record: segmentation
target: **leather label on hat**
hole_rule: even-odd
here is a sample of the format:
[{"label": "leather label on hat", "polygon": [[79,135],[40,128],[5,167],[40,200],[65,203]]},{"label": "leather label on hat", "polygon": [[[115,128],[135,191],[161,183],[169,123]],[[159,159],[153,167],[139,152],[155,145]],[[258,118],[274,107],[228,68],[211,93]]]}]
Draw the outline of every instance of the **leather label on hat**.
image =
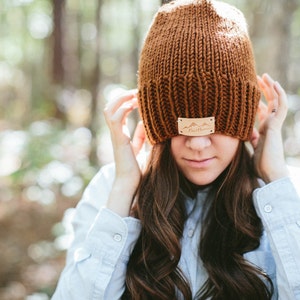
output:
[{"label": "leather label on hat", "polygon": [[178,132],[180,135],[193,136],[202,136],[211,134],[215,132],[215,118],[213,117],[209,117],[205,118],[178,118]]}]

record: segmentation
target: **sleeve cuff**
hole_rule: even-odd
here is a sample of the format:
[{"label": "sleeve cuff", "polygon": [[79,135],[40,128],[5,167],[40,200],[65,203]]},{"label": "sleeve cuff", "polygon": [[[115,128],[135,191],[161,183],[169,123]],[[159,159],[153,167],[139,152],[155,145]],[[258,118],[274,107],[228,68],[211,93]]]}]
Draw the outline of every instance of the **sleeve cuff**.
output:
[{"label": "sleeve cuff", "polygon": [[254,203],[255,208],[258,214],[267,224],[271,229],[282,225],[282,223],[286,224],[297,223],[300,227],[300,200],[299,196],[296,191],[296,190],[289,177],[284,177],[255,190],[253,195]]},{"label": "sleeve cuff", "polygon": [[86,241],[87,245],[91,250],[95,256],[103,257],[103,253],[107,253],[109,257],[115,258],[120,256],[125,257],[129,257],[139,236],[141,229],[140,220],[130,217],[123,218],[107,208],[103,207],[100,210],[97,216],[93,225],[88,233]]}]

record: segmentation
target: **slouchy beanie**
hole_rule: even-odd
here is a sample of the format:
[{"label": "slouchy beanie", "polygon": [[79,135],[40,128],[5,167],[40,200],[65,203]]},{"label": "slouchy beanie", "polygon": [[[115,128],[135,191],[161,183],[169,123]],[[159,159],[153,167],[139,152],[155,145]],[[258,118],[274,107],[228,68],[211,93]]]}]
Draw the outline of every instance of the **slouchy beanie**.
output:
[{"label": "slouchy beanie", "polygon": [[247,25],[243,14],[236,8],[226,3],[212,0],[177,0],[161,6],[154,18],[143,44],[140,57],[138,75],[138,97],[140,114],[144,123],[146,134],[151,144],[159,143],[180,134],[189,135],[204,135],[212,133],[219,133],[238,138],[245,141],[250,139],[255,120],[256,111],[260,97],[260,92],[257,82],[253,52],[247,29]]}]

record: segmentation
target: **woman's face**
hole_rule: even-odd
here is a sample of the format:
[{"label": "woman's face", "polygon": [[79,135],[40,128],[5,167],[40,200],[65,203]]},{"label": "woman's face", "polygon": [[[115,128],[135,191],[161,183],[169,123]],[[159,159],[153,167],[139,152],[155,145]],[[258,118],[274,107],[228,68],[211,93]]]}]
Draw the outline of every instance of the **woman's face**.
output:
[{"label": "woman's face", "polygon": [[239,139],[220,134],[210,134],[212,135],[200,136],[187,136],[181,135],[171,138],[171,151],[178,166],[181,171],[188,180],[197,185],[206,185],[211,183],[223,172],[233,159],[236,153],[239,143]]}]

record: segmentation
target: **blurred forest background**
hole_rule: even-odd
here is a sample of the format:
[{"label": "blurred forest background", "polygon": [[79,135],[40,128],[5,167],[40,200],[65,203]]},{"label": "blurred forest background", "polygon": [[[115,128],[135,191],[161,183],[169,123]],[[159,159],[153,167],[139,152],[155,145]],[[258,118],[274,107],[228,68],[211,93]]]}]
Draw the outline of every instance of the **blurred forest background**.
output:
[{"label": "blurred forest background", "polygon": [[[162,2],[158,0],[0,0],[0,254],[0,300],[15,300],[19,299],[36,300],[50,299],[61,271],[64,265],[65,251],[69,244],[71,231],[69,223],[73,208],[79,200],[87,183],[102,165],[112,160],[112,153],[107,130],[102,117],[102,110],[106,101],[121,89],[135,88],[139,50],[152,16]],[[289,113],[283,130],[285,150],[288,163],[299,166],[300,150],[300,0],[227,0],[242,10],[246,16],[255,51],[258,73],[267,72],[283,85],[289,96]]]}]

